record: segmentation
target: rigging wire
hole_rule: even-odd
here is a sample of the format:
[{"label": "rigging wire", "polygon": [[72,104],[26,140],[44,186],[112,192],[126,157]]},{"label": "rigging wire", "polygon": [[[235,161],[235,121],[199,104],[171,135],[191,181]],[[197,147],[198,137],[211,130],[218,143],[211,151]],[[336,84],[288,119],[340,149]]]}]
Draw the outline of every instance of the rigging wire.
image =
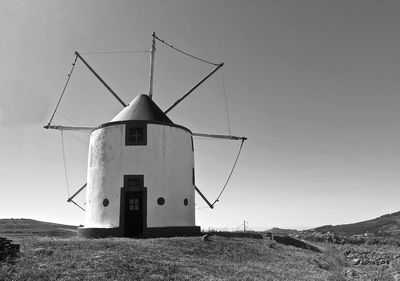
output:
[{"label": "rigging wire", "polygon": [[177,51],[190,57],[198,60],[211,65],[218,66],[221,64],[214,63],[200,58],[190,54],[177,48],[174,46],[168,43],[156,36],[155,37],[156,39],[164,44],[169,47]]},{"label": "rigging wire", "polygon": [[[87,147],[87,139],[84,139],[74,134],[70,131],[67,130],[66,133],[67,136],[76,142]],[[62,117],[60,118],[68,121],[74,125],[77,126],[79,125],[71,119],[66,116],[59,111],[57,111],[57,116]],[[74,132],[83,133],[91,133],[88,131],[76,131]],[[64,131],[61,129],[60,129],[60,130]]]},{"label": "rigging wire", "polygon": [[75,67],[78,56],[76,54],[75,57],[73,64],[72,62],[72,67],[70,72],[69,72],[67,80],[65,85],[63,89],[61,94],[54,111],[51,117],[49,122],[48,123],[49,126],[52,121],[58,108],[62,98],[64,94],[71,77],[73,71]]},{"label": "rigging wire", "polygon": [[71,132],[67,132],[69,131],[66,132],[68,137],[72,140],[73,140],[78,144],[83,145],[81,146],[87,147],[87,142],[88,144],[87,140],[83,140],[85,139],[79,137],[75,135]]},{"label": "rigging wire", "polygon": [[129,51],[107,51],[89,52],[80,52],[80,54],[91,55],[95,55],[112,54],[121,54],[138,53],[148,53],[151,51],[149,50],[131,51],[127,50]]},{"label": "rigging wire", "polygon": [[64,167],[64,169],[66,184],[68,197],[70,197],[69,185],[68,180],[67,168],[66,163],[65,150],[64,143],[64,139],[63,130],[59,131],[61,132],[62,151]]},{"label": "rigging wire", "polygon": [[224,76],[223,69],[221,69],[222,83],[223,87],[223,91],[225,103],[226,114],[228,129],[229,135],[231,135],[230,120],[229,112],[228,107],[228,103],[227,99],[226,88]]},{"label": "rigging wire", "polygon": [[72,200],[68,201],[71,202],[84,211],[86,210],[74,201]]},{"label": "rigging wire", "polygon": [[232,175],[238,160],[242,150],[243,146],[245,140],[243,138],[242,141],[236,158],[230,173],[220,193],[212,205],[213,206],[217,203],[224,192],[230,179]]},{"label": "rigging wire", "polygon": [[75,126],[79,126],[76,122],[71,119],[64,114],[59,111],[57,111],[57,115],[60,115],[60,117],[67,121],[71,122],[71,124]]},{"label": "rigging wire", "polygon": [[[64,165],[64,170],[66,183],[68,198],[70,198],[70,194],[68,178],[67,169],[65,153],[65,149],[64,140],[63,130],[60,130],[61,134],[62,148],[63,161]],[[71,202],[84,211],[86,210],[83,208],[78,204],[75,201],[71,200],[67,202]]]}]

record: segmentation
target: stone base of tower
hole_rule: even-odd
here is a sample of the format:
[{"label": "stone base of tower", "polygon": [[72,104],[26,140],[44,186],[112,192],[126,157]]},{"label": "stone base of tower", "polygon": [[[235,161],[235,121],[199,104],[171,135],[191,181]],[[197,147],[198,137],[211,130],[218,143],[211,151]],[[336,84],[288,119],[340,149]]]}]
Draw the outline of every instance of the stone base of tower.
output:
[{"label": "stone base of tower", "polygon": [[145,230],[144,237],[150,237],[154,238],[159,237],[165,237],[186,236],[200,236],[201,234],[200,227],[198,226],[188,226],[184,227],[180,226],[182,227],[164,227],[148,228]]},{"label": "stone base of tower", "polygon": [[120,228],[90,228],[78,227],[78,231],[77,236],[80,238],[97,238],[116,237],[123,237],[122,233]]},{"label": "stone base of tower", "polygon": [[[177,226],[175,227],[162,227],[148,228],[144,229],[143,234],[135,238],[153,238],[164,237],[201,236],[200,226]],[[95,238],[118,237],[127,237],[121,228],[91,228],[79,227],[78,230],[78,234],[77,234],[79,238]]]}]

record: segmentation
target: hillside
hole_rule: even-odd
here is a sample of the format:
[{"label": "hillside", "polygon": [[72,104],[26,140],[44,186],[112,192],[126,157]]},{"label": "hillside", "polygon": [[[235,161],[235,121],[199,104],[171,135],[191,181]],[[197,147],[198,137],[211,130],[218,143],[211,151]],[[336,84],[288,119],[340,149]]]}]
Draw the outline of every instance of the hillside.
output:
[{"label": "hillside", "polygon": [[375,236],[386,237],[390,237],[400,239],[400,212],[394,212],[396,213],[387,214],[374,219],[369,220],[350,224],[338,225],[333,226],[331,225],[327,225],[315,228],[312,230],[323,233],[328,232],[334,233],[341,236],[364,235],[366,232]]},{"label": "hillside", "polygon": [[76,237],[77,227],[75,226],[67,225],[40,221],[29,219],[25,219],[0,219],[0,236],[16,237],[35,236],[44,237],[48,236],[57,237]]},{"label": "hillside", "polygon": [[281,235],[295,235],[299,233],[299,231],[294,229],[285,229],[274,227],[273,228],[263,231],[263,233],[271,233]]}]

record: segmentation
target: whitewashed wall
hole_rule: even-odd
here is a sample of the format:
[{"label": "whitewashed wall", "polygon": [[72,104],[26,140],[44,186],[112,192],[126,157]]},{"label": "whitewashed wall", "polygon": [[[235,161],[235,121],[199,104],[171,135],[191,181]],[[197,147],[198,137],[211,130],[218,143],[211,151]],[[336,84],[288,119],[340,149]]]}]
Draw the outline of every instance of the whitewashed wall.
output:
[{"label": "whitewashed wall", "polygon": [[[135,174],[144,174],[144,185],[147,189],[147,227],[186,226],[195,226],[194,190],[192,180],[192,170],[194,166],[194,155],[192,150],[191,135],[188,131],[180,128],[153,124],[147,124],[147,146],[125,146],[125,124],[119,124],[98,129],[91,133],[89,152],[85,222],[85,228],[110,228],[119,226],[121,188],[123,184],[124,175]],[[161,206],[157,204],[157,198],[161,197],[165,198],[165,204]],[[108,199],[110,203],[107,207],[103,206],[103,199]],[[189,203],[186,207],[183,202],[186,197]]]}]

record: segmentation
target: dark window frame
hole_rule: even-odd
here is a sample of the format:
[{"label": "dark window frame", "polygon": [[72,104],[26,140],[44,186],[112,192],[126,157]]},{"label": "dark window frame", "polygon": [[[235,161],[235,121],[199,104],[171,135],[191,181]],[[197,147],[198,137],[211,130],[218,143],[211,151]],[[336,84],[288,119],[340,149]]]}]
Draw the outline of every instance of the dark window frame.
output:
[{"label": "dark window frame", "polygon": [[[136,188],[140,189],[144,187],[144,175],[124,175],[124,188],[130,189],[135,188]],[[140,183],[139,184],[134,186],[130,186],[129,184],[130,180],[136,181]]]},{"label": "dark window frame", "polygon": [[[125,127],[125,145],[128,146],[136,146],[147,145],[147,124],[133,123],[127,123]],[[142,131],[142,140],[132,140],[131,137],[130,133],[131,129],[141,129]]]}]

